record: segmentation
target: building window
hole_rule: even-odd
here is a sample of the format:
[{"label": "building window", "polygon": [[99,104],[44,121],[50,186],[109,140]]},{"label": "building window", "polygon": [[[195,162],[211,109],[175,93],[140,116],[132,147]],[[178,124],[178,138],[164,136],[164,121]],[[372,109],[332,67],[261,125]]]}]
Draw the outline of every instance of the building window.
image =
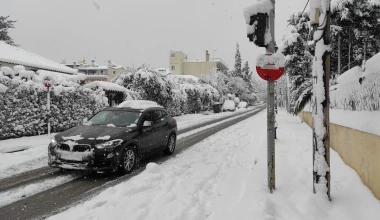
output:
[{"label": "building window", "polygon": [[173,53],[172,52],[171,57],[175,57],[175,54]]},{"label": "building window", "polygon": [[175,70],[175,66],[171,66],[171,70]]},{"label": "building window", "polygon": [[116,71],[113,71],[114,76],[116,73]]}]

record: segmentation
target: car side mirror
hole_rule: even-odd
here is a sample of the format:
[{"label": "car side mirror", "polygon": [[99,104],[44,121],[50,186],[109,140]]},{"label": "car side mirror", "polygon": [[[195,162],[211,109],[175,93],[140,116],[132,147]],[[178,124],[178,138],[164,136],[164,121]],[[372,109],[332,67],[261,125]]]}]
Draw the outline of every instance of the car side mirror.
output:
[{"label": "car side mirror", "polygon": [[151,127],[153,123],[152,121],[144,121],[143,126],[144,127]]}]

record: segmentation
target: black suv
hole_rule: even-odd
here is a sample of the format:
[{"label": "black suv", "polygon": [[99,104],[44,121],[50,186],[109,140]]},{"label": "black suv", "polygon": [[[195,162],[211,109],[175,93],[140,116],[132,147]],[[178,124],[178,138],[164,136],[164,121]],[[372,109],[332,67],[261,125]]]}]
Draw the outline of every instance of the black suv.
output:
[{"label": "black suv", "polygon": [[80,125],[55,135],[48,147],[48,164],[52,167],[58,167],[64,169],[95,170],[98,171],[119,171],[124,174],[129,173],[134,169],[137,159],[158,151],[162,151],[169,155],[175,151],[177,127],[176,120],[171,117],[164,108],[157,106],[143,109],[138,109],[138,107],[109,107],[97,113],[86,122]]}]

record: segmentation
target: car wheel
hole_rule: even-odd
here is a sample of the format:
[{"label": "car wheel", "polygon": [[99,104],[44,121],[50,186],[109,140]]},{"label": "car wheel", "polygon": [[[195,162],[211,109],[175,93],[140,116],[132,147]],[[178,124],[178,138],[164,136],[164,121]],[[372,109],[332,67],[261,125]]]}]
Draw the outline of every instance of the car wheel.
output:
[{"label": "car wheel", "polygon": [[131,173],[133,170],[135,166],[136,162],[136,151],[131,148],[126,148],[123,153],[123,155],[121,159],[119,169],[120,173],[125,174]]},{"label": "car wheel", "polygon": [[176,136],[173,134],[172,133],[169,137],[166,149],[164,151],[165,154],[170,155],[174,153],[176,145]]}]

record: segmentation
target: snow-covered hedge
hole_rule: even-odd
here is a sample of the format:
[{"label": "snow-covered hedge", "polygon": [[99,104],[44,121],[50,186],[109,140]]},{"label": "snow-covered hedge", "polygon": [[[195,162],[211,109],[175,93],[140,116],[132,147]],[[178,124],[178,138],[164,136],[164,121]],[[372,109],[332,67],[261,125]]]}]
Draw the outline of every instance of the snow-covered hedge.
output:
[{"label": "snow-covered hedge", "polygon": [[145,67],[142,67],[138,69],[129,68],[113,81],[116,83],[123,86],[128,89],[136,92],[140,95],[141,99],[154,101],[165,107],[172,116],[176,116],[201,110],[202,106],[207,106],[211,105],[211,101],[216,101],[219,97],[219,92],[213,87],[211,85],[199,82],[190,78],[184,78],[172,76],[163,76],[155,71]]},{"label": "snow-covered hedge", "polygon": [[[36,74],[32,71],[25,72],[24,70],[19,71],[17,67],[12,73],[12,69],[1,68],[7,72],[4,73],[0,71],[0,87],[5,88],[0,91],[0,140],[5,139],[26,136],[37,135],[47,133],[47,124],[48,112],[46,108],[47,98],[47,90],[42,83],[42,76],[55,73],[41,72]],[[88,117],[107,106],[107,99],[104,95],[104,91],[84,88],[74,81],[80,80],[80,76],[76,78],[72,76],[68,79],[57,74],[52,77],[56,80],[50,92],[51,100],[51,126],[52,132],[57,132],[65,130],[74,126],[83,121],[83,118]]]},{"label": "snow-covered hedge", "polygon": [[357,111],[376,111],[380,110],[380,72],[369,75],[365,77],[365,78],[360,85],[359,80],[357,80],[340,84],[330,87],[330,104],[331,108],[335,109],[339,109]]}]

